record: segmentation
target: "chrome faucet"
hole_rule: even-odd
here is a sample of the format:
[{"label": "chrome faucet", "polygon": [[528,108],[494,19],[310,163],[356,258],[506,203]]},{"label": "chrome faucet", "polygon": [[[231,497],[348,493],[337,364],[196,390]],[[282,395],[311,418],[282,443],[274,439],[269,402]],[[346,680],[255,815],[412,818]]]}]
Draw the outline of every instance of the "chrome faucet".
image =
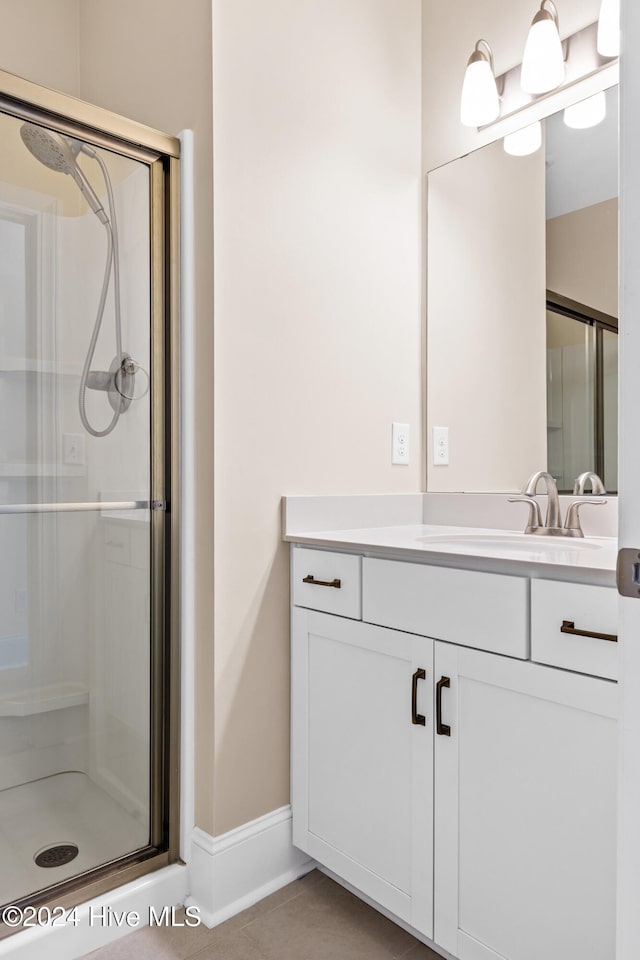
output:
[{"label": "chrome faucet", "polygon": [[[547,471],[539,471],[531,476],[524,488],[522,496],[509,498],[509,502],[526,502],[530,509],[529,520],[524,533],[549,536],[583,537],[579,516],[579,509],[586,505],[605,505],[607,500],[589,500],[583,499],[572,502],[568,507],[564,526],[562,526],[559,496],[555,479]],[[540,479],[545,480],[547,497],[547,511],[544,525],[542,524],[540,507],[535,497]],[[591,479],[594,493],[600,494],[596,481],[598,481],[604,494],[604,486],[596,475],[583,473],[582,477]]]},{"label": "chrome faucet", "polygon": [[591,482],[592,496],[602,496],[606,495],[606,489],[600,477],[595,472],[585,471],[574,480],[573,495],[584,495],[587,483]]}]

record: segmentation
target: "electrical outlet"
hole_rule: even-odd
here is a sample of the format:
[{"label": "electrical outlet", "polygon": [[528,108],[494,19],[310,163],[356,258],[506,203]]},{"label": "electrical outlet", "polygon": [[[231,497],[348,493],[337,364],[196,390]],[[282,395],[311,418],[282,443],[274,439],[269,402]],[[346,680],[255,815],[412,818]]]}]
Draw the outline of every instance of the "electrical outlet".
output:
[{"label": "electrical outlet", "polygon": [[448,427],[437,427],[433,426],[433,464],[437,466],[449,465],[449,446]]},{"label": "electrical outlet", "polygon": [[409,437],[410,431],[409,424],[404,424],[392,422],[392,464],[405,465],[409,465]]},{"label": "electrical outlet", "polygon": [[65,433],[63,436],[63,463],[66,465],[84,465],[85,461],[85,439],[83,434],[77,434]]}]

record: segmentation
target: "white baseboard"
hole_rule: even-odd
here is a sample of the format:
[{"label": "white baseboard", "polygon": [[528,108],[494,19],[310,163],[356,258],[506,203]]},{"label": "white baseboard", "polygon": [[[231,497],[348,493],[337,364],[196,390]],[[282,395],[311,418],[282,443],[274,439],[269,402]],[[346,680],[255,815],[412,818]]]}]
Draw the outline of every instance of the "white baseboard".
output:
[{"label": "white baseboard", "polygon": [[313,869],[316,863],[292,844],[291,807],[286,806],[218,837],[213,837],[196,827],[192,834],[191,856],[189,861],[190,891],[187,904],[198,908],[202,921],[209,927],[214,927]]},{"label": "white baseboard", "polygon": [[188,889],[187,867],[173,864],[120,887],[77,907],[73,915],[77,923],[56,924],[27,929],[0,941],[0,960],[76,960],[97,949],[136,930],[132,915],[134,911],[140,916],[139,926],[148,925],[152,907],[159,916],[164,908],[183,903]]}]

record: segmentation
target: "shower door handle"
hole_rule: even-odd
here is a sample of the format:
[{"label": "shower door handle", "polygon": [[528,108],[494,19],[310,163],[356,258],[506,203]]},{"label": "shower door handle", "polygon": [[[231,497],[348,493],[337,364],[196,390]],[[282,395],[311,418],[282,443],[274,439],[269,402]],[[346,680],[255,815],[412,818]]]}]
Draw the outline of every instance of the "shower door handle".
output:
[{"label": "shower door handle", "polygon": [[[164,509],[164,501],[154,501],[150,504],[148,500],[118,502],[108,501],[69,503],[42,503],[20,504],[0,504],[0,515],[14,515],[52,513],[95,512],[126,511],[149,509]],[[157,504],[163,505],[159,508]]]}]

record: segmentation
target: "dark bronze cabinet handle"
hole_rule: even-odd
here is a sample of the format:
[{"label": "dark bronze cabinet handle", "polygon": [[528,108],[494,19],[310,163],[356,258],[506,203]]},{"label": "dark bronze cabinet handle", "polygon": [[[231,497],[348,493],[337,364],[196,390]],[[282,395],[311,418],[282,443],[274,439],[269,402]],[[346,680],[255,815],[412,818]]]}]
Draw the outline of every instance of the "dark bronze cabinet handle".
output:
[{"label": "dark bronze cabinet handle", "polygon": [[304,577],[302,582],[304,583],[339,589],[341,588],[341,580],[337,578],[331,581],[324,581],[316,580],[313,575],[309,575]]},{"label": "dark bronze cabinet handle", "polygon": [[450,726],[442,723],[442,688],[450,688],[450,678],[442,676],[436,685],[436,731],[439,736],[451,736],[451,730]]},{"label": "dark bronze cabinet handle", "polygon": [[420,668],[415,671],[412,677],[412,704],[411,708],[412,724],[426,726],[426,716],[417,713],[417,689],[418,681],[426,679],[426,673],[424,669]]},{"label": "dark bronze cabinet handle", "polygon": [[576,629],[573,621],[564,620],[560,628],[560,632],[567,634],[584,637],[599,639],[615,643],[618,642],[618,636],[616,635]]}]

